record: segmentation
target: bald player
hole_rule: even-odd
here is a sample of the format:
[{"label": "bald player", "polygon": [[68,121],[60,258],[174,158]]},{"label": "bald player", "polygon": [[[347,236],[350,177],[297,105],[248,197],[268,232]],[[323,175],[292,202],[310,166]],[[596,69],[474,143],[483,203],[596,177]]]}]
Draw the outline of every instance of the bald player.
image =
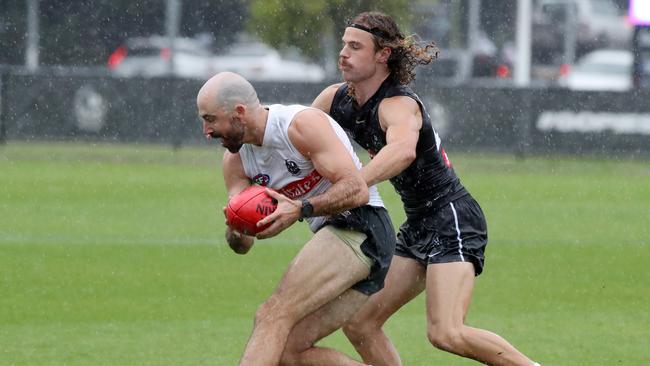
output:
[{"label": "bald player", "polygon": [[[374,186],[367,187],[359,172],[361,165],[343,129],[322,111],[304,106],[261,105],[251,84],[238,74],[221,72],[206,82],[197,95],[198,113],[203,122],[203,133],[210,138],[220,138],[226,150],[223,159],[223,174],[229,196],[235,195],[252,184],[264,185],[278,192],[267,190],[278,202],[277,210],[260,222],[259,226],[271,223],[270,227],[258,234],[258,240],[275,236],[298,220],[306,219],[314,235],[301,249],[289,266],[274,292],[256,311],[253,331],[239,365],[364,365],[334,350],[314,346],[317,341],[338,329],[366,302],[369,296],[382,288],[395,245],[395,236],[392,223]],[[253,247],[254,238],[226,228],[227,243],[236,253],[245,254]]]}]

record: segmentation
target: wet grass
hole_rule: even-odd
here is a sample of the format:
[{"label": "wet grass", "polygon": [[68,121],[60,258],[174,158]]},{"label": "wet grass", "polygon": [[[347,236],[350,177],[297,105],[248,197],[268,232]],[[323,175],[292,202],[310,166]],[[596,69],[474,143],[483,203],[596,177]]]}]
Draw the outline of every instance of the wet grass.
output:
[{"label": "wet grass", "polygon": [[[309,234],[304,224],[296,226],[276,238],[261,242],[247,256],[236,256],[225,246],[220,208],[226,201],[219,169],[220,151],[200,146],[175,151],[161,145],[28,144],[12,142],[0,148],[0,365],[235,365],[252,328],[252,317],[257,306],[269,295],[287,264]],[[638,160],[604,160],[565,158],[532,158],[521,161],[505,155],[455,156],[451,155],[460,176],[482,205],[489,220],[490,240],[485,273],[479,277],[467,323],[497,332],[544,365],[638,365],[650,363],[646,345],[650,333],[648,312],[650,273],[646,268],[650,255],[650,162]],[[421,296],[401,310],[386,327],[400,351],[405,365],[471,365],[476,364],[431,348],[426,341],[424,301]],[[400,202],[387,184],[379,186],[396,225],[403,219]],[[355,354],[343,336],[337,332],[322,343]]]}]

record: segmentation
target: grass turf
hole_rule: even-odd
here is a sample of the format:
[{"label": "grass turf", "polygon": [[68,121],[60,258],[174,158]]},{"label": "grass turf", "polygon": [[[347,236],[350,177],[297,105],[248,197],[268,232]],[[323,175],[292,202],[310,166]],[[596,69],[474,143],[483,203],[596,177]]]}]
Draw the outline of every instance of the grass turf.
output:
[{"label": "grass turf", "polygon": [[[251,329],[254,310],[272,291],[285,267],[309,235],[306,225],[296,225],[275,238],[259,242],[248,256],[236,256],[223,241],[223,220],[220,209],[226,202],[219,166],[221,151],[197,146],[174,151],[164,146],[24,143],[11,142],[0,148],[0,365],[236,365]],[[498,333],[543,365],[641,365],[650,363],[646,346],[650,333],[648,312],[650,273],[645,267],[650,259],[650,161],[553,158],[515,159],[509,156],[451,155],[457,171],[487,214],[490,235],[485,272],[478,279],[467,323]],[[426,339],[424,300],[420,296],[394,316],[386,326],[406,365],[471,365],[476,363],[431,348]],[[388,184],[379,186],[396,226],[403,220],[401,205]],[[339,331],[321,342],[354,355],[354,351]]]}]

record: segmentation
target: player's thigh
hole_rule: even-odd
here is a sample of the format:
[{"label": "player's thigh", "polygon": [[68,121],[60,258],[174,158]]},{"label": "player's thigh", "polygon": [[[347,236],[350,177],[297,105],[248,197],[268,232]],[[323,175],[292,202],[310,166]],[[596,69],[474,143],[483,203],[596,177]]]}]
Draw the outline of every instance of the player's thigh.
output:
[{"label": "player's thigh", "polygon": [[426,274],[424,266],[413,259],[397,256],[393,256],[390,267],[386,276],[384,288],[371,296],[368,300],[355,315],[351,318],[351,324],[363,324],[371,319],[375,323],[383,324],[387,319],[404,305],[410,301],[423,291],[425,287]]},{"label": "player's thigh", "polygon": [[313,346],[319,340],[327,336],[340,328],[367,300],[369,296],[355,290],[349,289],[314,312],[308,315],[304,318],[291,330],[285,350],[290,352],[299,353]]},{"label": "player's thigh", "polygon": [[301,249],[289,266],[273,296],[275,302],[279,302],[288,309],[292,309],[302,317],[312,312],[342,293],[356,283],[368,276],[370,268],[356,255],[354,251],[330,230],[319,230]]},{"label": "player's thigh", "polygon": [[475,274],[474,267],[471,262],[453,262],[447,263],[428,264],[426,278],[426,294],[427,316],[430,323],[445,325],[459,325],[464,323],[465,316],[469,307],[474,286]]}]

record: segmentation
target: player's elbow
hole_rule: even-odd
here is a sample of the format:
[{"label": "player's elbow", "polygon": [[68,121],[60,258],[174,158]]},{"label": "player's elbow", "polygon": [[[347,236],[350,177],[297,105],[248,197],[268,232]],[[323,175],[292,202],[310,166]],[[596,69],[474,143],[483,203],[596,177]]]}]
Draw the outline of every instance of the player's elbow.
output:
[{"label": "player's elbow", "polygon": [[231,244],[230,247],[236,254],[242,255],[247,254],[251,247],[243,245],[239,244]]},{"label": "player's elbow", "polygon": [[404,167],[408,167],[416,158],[417,154],[415,149],[413,148],[406,148],[402,150],[401,155],[401,163]]},{"label": "player's elbow", "polygon": [[227,241],[230,248],[237,254],[243,255],[249,252],[252,247],[254,242],[252,238],[248,237],[242,237],[237,239],[227,238]]}]

